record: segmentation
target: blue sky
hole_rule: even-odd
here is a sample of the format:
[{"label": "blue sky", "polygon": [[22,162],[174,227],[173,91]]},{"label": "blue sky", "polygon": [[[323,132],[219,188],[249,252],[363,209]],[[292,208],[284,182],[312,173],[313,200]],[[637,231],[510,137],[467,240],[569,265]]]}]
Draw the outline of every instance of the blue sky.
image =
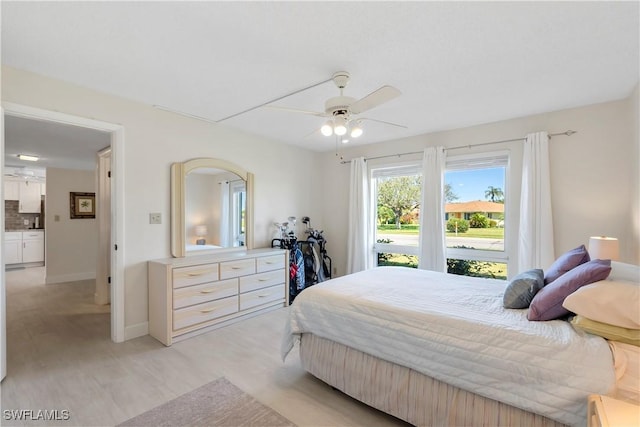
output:
[{"label": "blue sky", "polygon": [[505,190],[505,169],[501,167],[494,168],[454,171],[445,172],[445,182],[451,185],[453,193],[459,197],[455,202],[464,202],[478,200],[487,200],[484,194],[488,187],[491,186]]}]

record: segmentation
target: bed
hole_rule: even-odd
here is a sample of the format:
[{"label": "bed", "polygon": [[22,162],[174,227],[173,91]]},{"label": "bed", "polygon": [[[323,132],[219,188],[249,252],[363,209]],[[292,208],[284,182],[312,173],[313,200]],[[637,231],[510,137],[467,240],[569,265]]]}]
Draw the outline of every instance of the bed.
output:
[{"label": "bed", "polygon": [[527,320],[527,310],[504,309],[502,302],[506,285],[504,281],[467,277],[399,267],[380,267],[317,284],[303,291],[291,306],[282,344],[283,360],[298,340],[302,365],[310,373],[336,388],[365,403],[415,425],[504,425],[539,426],[586,425],[588,394],[614,395],[621,377],[632,383],[615,361],[608,341],[598,336],[582,332],[565,320],[536,322]]},{"label": "bed", "polygon": [[185,247],[185,251],[187,252],[191,252],[202,251],[221,248],[221,246],[206,244],[201,245],[197,244],[186,244]]}]

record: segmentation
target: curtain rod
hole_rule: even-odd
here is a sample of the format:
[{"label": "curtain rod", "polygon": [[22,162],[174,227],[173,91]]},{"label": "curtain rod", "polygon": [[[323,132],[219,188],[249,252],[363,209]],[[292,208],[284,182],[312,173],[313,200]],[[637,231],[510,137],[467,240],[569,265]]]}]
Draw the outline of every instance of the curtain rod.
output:
[{"label": "curtain rod", "polygon": [[[526,137],[520,137],[522,138],[517,138],[495,141],[488,142],[477,144],[470,144],[462,146],[458,146],[445,148],[445,151],[465,148],[469,148],[496,144],[509,142],[513,142],[526,140]],[[406,155],[421,154],[425,151],[415,151],[413,152],[409,152],[387,155],[380,156],[370,157],[365,158],[365,161],[370,160],[393,157],[398,157]],[[578,132],[577,131],[567,130],[567,131],[558,133],[548,134],[549,138],[556,136],[570,136]],[[339,163],[346,164],[351,162],[351,160],[343,160]]]}]

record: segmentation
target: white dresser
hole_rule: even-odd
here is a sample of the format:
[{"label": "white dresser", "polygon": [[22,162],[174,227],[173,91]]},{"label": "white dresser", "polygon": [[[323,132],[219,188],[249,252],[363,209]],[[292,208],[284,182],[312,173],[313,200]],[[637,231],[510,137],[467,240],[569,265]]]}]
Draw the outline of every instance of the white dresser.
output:
[{"label": "white dresser", "polygon": [[149,334],[168,346],[176,341],[223,326],[239,319],[288,305],[288,252],[280,249],[255,249],[239,252],[230,252],[213,255],[202,255],[149,261],[148,266],[149,290]]}]

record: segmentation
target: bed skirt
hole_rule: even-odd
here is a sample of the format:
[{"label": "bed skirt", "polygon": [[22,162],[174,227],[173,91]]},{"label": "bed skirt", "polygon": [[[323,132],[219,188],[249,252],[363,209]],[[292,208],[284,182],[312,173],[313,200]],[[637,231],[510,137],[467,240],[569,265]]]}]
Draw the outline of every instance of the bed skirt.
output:
[{"label": "bed skirt", "polygon": [[552,427],[560,427],[565,425],[548,418],[463,390],[427,376],[411,369],[385,361],[335,342],[306,333],[301,336],[300,357],[303,368],[316,377],[352,397],[366,404],[417,426],[491,426]]}]

